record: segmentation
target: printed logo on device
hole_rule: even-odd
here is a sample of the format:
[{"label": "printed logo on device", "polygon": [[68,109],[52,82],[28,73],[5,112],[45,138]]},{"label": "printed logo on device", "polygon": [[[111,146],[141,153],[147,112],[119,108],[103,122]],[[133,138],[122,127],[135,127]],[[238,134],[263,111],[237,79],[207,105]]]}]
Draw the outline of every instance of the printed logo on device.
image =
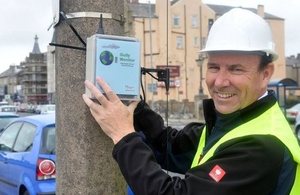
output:
[{"label": "printed logo on device", "polygon": [[213,169],[210,171],[209,176],[217,182],[218,182],[223,178],[226,173],[220,166],[216,165],[215,165]]},{"label": "printed logo on device", "polygon": [[114,59],[114,57],[112,53],[112,52],[105,50],[106,51],[102,51],[100,55],[100,60],[103,65],[111,65]]}]

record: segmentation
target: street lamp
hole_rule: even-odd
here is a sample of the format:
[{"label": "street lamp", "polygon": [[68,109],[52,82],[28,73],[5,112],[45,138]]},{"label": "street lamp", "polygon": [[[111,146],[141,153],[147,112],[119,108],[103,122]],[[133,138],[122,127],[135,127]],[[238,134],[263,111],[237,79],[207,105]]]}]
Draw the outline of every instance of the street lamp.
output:
[{"label": "street lamp", "polygon": [[299,64],[293,64],[292,67],[294,70],[295,68],[297,72],[296,73],[297,83],[299,86],[299,72],[300,66],[297,65]]},{"label": "street lamp", "polygon": [[206,58],[206,57],[205,55],[201,53],[202,54],[199,54],[197,59],[195,60],[198,66],[199,66],[200,74],[200,81],[199,94],[202,95],[203,93],[203,89],[202,82],[203,78],[202,74],[203,64]]}]

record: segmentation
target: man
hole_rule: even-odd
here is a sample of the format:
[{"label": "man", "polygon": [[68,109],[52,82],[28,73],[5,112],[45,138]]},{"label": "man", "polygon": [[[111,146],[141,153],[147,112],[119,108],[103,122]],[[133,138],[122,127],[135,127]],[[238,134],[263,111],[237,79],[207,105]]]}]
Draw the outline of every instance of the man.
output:
[{"label": "man", "polygon": [[[161,194],[223,194],[237,195],[256,194],[300,194],[299,178],[300,174],[300,148],[276,101],[273,92],[267,90],[267,86],[274,70],[273,60],[278,58],[273,46],[270,28],[264,20],[252,12],[238,8],[235,8],[222,16],[215,22],[210,31],[204,52],[208,55],[206,82],[211,99],[203,101],[205,124],[197,123],[190,123],[180,131],[165,126],[162,118],[148,107],[144,102],[135,103],[125,106],[102,79],[98,78],[98,82],[105,92],[106,96],[100,93],[94,85],[88,81],[84,82],[101,104],[96,104],[83,94],[83,99],[90,109],[93,116],[104,131],[114,142],[113,156],[118,163],[124,177],[136,195]],[[164,169],[184,174],[184,178],[170,176],[162,170]],[[148,145],[144,142],[141,136],[134,131],[142,131],[146,137]]]}]

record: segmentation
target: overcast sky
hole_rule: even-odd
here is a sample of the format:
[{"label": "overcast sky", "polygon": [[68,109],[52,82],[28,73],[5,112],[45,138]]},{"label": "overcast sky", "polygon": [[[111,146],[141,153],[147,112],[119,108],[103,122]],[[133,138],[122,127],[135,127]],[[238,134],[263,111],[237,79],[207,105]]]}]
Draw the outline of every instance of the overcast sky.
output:
[{"label": "overcast sky", "polygon": [[[0,0],[1,5],[0,10],[0,73],[7,69],[12,64],[20,64],[33,49],[34,39],[35,34],[39,37],[39,44],[42,52],[46,52],[48,44],[51,42],[53,30],[47,30],[52,21],[52,0]],[[203,0],[204,3],[249,7],[256,8],[259,3],[265,6],[265,12],[272,14],[285,19],[285,39],[286,43],[285,48],[286,56],[295,55],[300,52],[300,12],[298,11],[300,8],[300,0]],[[148,0],[144,0],[140,2],[148,2]]]}]

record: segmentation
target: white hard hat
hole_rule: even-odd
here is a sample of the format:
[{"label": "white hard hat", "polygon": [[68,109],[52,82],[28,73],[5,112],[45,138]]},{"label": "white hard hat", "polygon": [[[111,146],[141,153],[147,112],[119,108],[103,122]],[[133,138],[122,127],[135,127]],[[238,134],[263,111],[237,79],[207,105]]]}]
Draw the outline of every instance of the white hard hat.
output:
[{"label": "white hard hat", "polygon": [[272,33],[270,27],[266,21],[261,17],[251,11],[239,8],[233,8],[228,12],[223,15],[215,21],[210,30],[206,44],[205,48],[200,52],[225,51],[258,51],[265,52],[267,55],[272,54],[272,60],[275,60],[279,57],[275,51],[275,45],[272,39]]}]

